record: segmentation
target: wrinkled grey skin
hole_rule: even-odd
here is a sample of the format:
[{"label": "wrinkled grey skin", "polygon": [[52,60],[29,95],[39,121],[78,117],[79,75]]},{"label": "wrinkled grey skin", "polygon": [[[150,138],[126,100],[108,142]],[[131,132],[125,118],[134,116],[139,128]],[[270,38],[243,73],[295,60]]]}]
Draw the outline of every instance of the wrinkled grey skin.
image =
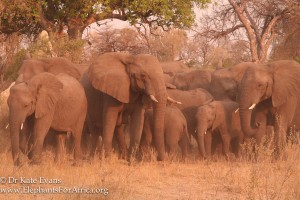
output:
[{"label": "wrinkled grey skin", "polygon": [[[182,154],[182,158],[185,159],[187,155],[188,146],[190,145],[190,142],[187,131],[187,123],[185,118],[183,114],[177,107],[173,106],[167,106],[165,116],[164,134],[165,140],[166,151],[174,155],[179,144]],[[144,124],[141,141],[140,149],[143,155],[149,153],[150,147],[154,141],[153,134],[153,110],[148,108],[145,112]]]},{"label": "wrinkled grey skin", "polygon": [[[87,102],[83,87],[81,85],[76,79],[65,74],[55,75],[45,72],[34,76],[34,77],[27,81],[15,85],[11,88],[10,95],[8,99],[10,132],[11,138],[13,160],[15,165],[20,165],[19,154],[20,154],[19,149],[26,151],[26,145],[28,141],[31,141],[32,146],[29,155],[32,160],[32,163],[40,163],[40,158],[44,140],[46,135],[50,129],[59,132],[71,132],[74,138],[75,156],[76,161],[81,159],[81,146],[80,148],[82,130],[86,114],[87,106]],[[63,135],[59,134],[57,136],[57,158],[58,160],[63,146],[63,139],[60,139]]]},{"label": "wrinkled grey skin", "polygon": [[[236,113],[238,106],[237,102],[229,101],[214,101],[205,105],[198,107],[196,115],[197,123],[197,127],[195,131],[197,135],[197,141],[199,149],[199,153],[205,158],[211,156],[211,135],[218,130],[221,136],[223,143],[223,152],[227,160],[229,159],[229,149],[231,141],[236,138],[238,139],[238,148],[243,142],[243,133],[241,129],[238,110]],[[240,156],[239,147],[235,153],[238,158]]]},{"label": "wrinkled grey skin", "polygon": [[284,151],[286,144],[286,135],[288,127],[295,125],[295,128],[299,128],[300,118],[299,112],[300,110],[299,104],[300,96],[300,64],[294,61],[286,60],[281,60],[272,62],[266,65],[257,65],[248,68],[243,77],[240,85],[238,98],[240,111],[240,117],[242,128],[245,134],[249,136],[256,134],[257,130],[251,126],[251,119],[253,104],[257,104],[257,108],[262,102],[267,102],[269,110],[273,116],[271,121],[274,123],[275,147],[275,157],[278,158]]},{"label": "wrinkled grey skin", "polygon": [[84,87],[86,91],[88,102],[88,119],[93,127],[99,127],[99,133],[92,133],[92,135],[102,135],[105,153],[105,157],[109,157],[111,153],[112,143],[112,139],[115,132],[119,135],[123,135],[121,125],[127,121],[128,116],[130,116],[130,142],[129,153],[134,152],[139,146],[144,119],[144,99],[149,100],[151,95],[156,97],[157,102],[152,103],[154,111],[154,135],[158,138],[155,145],[158,151],[158,160],[164,160],[164,137],[163,133],[164,127],[163,123],[164,119],[167,96],[162,69],[158,60],[154,56],[143,54],[134,56],[129,54],[119,53],[106,53],[99,56],[90,66],[87,72],[88,80]]}]

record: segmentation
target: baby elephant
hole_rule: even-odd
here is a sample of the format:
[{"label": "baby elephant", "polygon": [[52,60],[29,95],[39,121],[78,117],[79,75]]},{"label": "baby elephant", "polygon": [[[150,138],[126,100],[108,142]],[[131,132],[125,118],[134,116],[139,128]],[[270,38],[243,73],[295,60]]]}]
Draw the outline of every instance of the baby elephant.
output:
[{"label": "baby elephant", "polygon": [[[187,155],[187,150],[190,143],[190,140],[188,136],[187,127],[187,123],[185,118],[181,111],[177,107],[171,106],[166,107],[164,127],[165,127],[164,133],[165,139],[166,151],[171,154],[175,153],[178,146],[179,145],[181,149],[182,153],[182,158],[185,159]],[[145,113],[144,124],[141,141],[140,146],[142,153],[144,153],[150,149],[150,145],[154,143],[155,138],[153,138],[153,109],[148,109]]]},{"label": "baby elephant", "polygon": [[233,139],[237,139],[238,143],[238,146],[235,153],[238,158],[240,153],[239,151],[240,145],[243,141],[243,133],[241,129],[238,110],[238,104],[235,102],[226,100],[228,101],[213,101],[205,105],[198,107],[196,115],[197,127],[195,131],[196,140],[198,144],[199,152],[204,158],[211,155],[211,146],[212,134],[216,133],[216,131],[219,131],[223,142],[223,153],[225,154],[227,161],[229,158],[229,150],[230,144]]}]

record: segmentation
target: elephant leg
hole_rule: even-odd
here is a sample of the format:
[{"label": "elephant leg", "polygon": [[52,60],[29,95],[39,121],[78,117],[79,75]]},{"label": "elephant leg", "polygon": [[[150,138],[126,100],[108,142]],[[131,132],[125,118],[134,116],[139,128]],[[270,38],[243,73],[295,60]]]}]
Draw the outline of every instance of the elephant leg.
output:
[{"label": "elephant leg", "polygon": [[50,127],[52,120],[53,112],[51,117],[51,114],[45,116],[41,118],[36,119],[34,123],[33,134],[33,143],[32,150],[29,155],[29,156],[32,160],[31,164],[39,164],[41,161],[41,156],[44,140],[50,128]]},{"label": "elephant leg", "polygon": [[212,139],[212,133],[211,131],[207,131],[204,137],[205,141],[205,146],[207,157],[210,157],[211,155]]},{"label": "elephant leg", "polygon": [[275,137],[275,155],[275,159],[279,159],[281,157],[286,158],[286,154],[285,150],[286,144],[286,138],[288,126],[292,123],[292,120],[295,114],[296,109],[295,109],[298,103],[296,98],[289,98],[286,103],[281,106],[276,110],[275,119],[274,133]]},{"label": "elephant leg", "polygon": [[182,159],[185,160],[187,156],[188,152],[188,148],[189,142],[187,141],[189,141],[188,137],[186,133],[183,133],[183,135],[179,141],[178,143],[181,149],[182,155]]},{"label": "elephant leg", "polygon": [[229,161],[229,152],[230,142],[231,138],[229,134],[222,134],[221,132],[221,136],[223,141],[223,152],[227,161]]},{"label": "elephant leg", "polygon": [[105,157],[107,158],[111,156],[112,144],[113,137],[115,129],[117,122],[118,117],[121,110],[123,109],[124,105],[111,97],[108,97],[108,98],[103,106],[103,129],[102,136],[104,149],[105,153]]},{"label": "elephant leg", "polygon": [[119,158],[124,159],[126,159],[127,147],[124,131],[125,124],[124,126],[124,124],[120,124],[122,125],[116,127],[115,132],[116,137],[119,149]]},{"label": "elephant leg", "polygon": [[55,162],[57,163],[61,163],[62,161],[63,156],[65,152],[65,145],[66,139],[66,135],[65,133],[61,133],[57,132],[55,133],[56,141],[56,153]]},{"label": "elephant leg", "polygon": [[140,144],[140,150],[142,159],[149,160],[150,160],[151,145],[152,141],[152,137],[153,133],[152,134],[151,126],[149,122],[145,121],[142,133]]},{"label": "elephant leg", "polygon": [[79,117],[76,123],[74,128],[73,129],[72,134],[74,141],[74,157],[75,161],[77,161],[82,160],[82,156],[81,141],[82,135],[84,124],[85,119],[85,115],[83,115]]},{"label": "elephant leg", "polygon": [[142,105],[140,104],[138,104],[135,108],[135,109],[131,116],[130,127],[130,140],[129,155],[129,159],[137,151],[140,143],[143,128],[144,120],[144,110]]},{"label": "elephant leg", "polygon": [[82,152],[85,160],[88,154],[89,145],[91,141],[90,139],[90,135],[91,131],[89,131],[89,129],[86,122],[85,122],[82,134],[81,144]]},{"label": "elephant leg", "polygon": [[178,153],[176,151],[177,147],[176,149],[177,145],[178,144],[170,144],[165,146],[169,147],[168,148],[168,152],[171,158],[172,157],[176,157],[176,153]]},{"label": "elephant leg", "polygon": [[244,142],[243,132],[242,134],[241,132],[238,137],[238,142],[237,146],[238,144],[236,152],[236,158],[240,159],[241,157],[241,148]]},{"label": "elephant leg", "polygon": [[[93,128],[92,132],[91,133],[91,141],[92,139],[91,144],[90,153],[89,158],[92,159],[93,159],[96,152],[97,147],[98,145],[99,139],[99,135],[96,129],[97,128]],[[100,148],[102,148],[101,146]],[[100,154],[99,156],[101,156]]]},{"label": "elephant leg", "polygon": [[287,124],[284,119],[279,119],[279,123],[275,123],[274,130],[274,135],[275,149],[274,156],[276,160],[283,156],[285,150],[286,142],[286,138]]}]

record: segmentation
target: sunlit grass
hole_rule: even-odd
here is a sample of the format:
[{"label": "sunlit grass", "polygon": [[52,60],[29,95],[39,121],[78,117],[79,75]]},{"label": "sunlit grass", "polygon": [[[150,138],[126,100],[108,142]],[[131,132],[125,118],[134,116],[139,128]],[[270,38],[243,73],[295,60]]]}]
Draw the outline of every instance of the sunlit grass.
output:
[{"label": "sunlit grass", "polygon": [[[58,184],[26,184],[33,187],[66,187],[71,188],[76,187],[108,189],[108,195],[98,194],[6,194],[0,194],[0,200],[5,199],[56,199],[60,200],[87,199],[262,199],[300,199],[300,148],[298,143],[288,143],[286,150],[288,156],[284,160],[274,161],[271,159],[272,149],[262,147],[257,149],[258,160],[250,150],[246,156],[248,159],[243,158],[239,160],[233,159],[228,163],[225,159],[216,157],[211,160],[198,160],[196,155],[198,151],[194,141],[192,152],[185,163],[178,158],[169,158],[164,162],[157,162],[155,152],[152,150],[149,161],[141,161],[133,160],[130,165],[127,161],[119,160],[115,152],[110,160],[99,160],[97,155],[93,161],[84,161],[81,166],[72,166],[73,158],[72,154],[67,154],[60,165],[54,163],[54,152],[50,148],[46,148],[43,153],[41,165],[35,166],[29,165],[24,159],[24,164],[20,167],[14,167],[11,154],[9,132],[4,129],[5,125],[7,119],[1,119],[0,128],[0,158],[1,162],[0,167],[0,177],[11,177],[18,178],[22,177],[39,179],[41,177],[48,179],[60,179],[62,183]],[[25,185],[18,183],[16,184],[0,184],[0,188],[17,188]],[[242,146],[244,151],[246,146]],[[177,153],[180,157],[181,152]]]},{"label": "sunlit grass", "polygon": [[[264,156],[257,162],[243,160],[228,162],[222,159],[211,161],[201,161],[192,156],[184,163],[177,159],[168,159],[164,163],[155,161],[155,154],[153,151],[149,161],[133,161],[130,165],[127,161],[119,160],[117,154],[114,154],[110,160],[99,160],[97,156],[91,161],[84,161],[81,166],[72,166],[72,155],[67,155],[60,165],[54,163],[54,153],[49,148],[43,152],[43,163],[38,166],[33,166],[25,163],[22,167],[13,167],[9,142],[9,138],[6,138],[6,142],[1,144],[0,161],[1,159],[0,171],[1,177],[13,177],[17,178],[21,177],[34,178],[44,177],[48,179],[60,179],[62,183],[53,186],[72,187],[107,188],[109,193],[106,197],[102,194],[39,194],[35,195],[27,194],[5,194],[7,195],[0,194],[0,199],[110,199],[299,199],[300,195],[300,167],[299,163],[300,157],[299,145],[288,145],[287,149],[288,155],[288,160],[272,162]],[[17,187],[22,185],[5,184],[0,187],[9,188]],[[39,184],[35,185],[29,184],[31,186],[49,187],[54,185],[47,184],[43,185]],[[8,133],[4,131],[2,136],[7,137]]]}]

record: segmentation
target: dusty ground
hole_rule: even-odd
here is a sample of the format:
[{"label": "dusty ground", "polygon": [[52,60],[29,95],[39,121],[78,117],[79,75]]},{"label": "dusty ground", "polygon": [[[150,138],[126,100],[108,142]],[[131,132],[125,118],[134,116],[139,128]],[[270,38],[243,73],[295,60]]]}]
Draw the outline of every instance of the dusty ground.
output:
[{"label": "dusty ground", "polygon": [[[72,162],[69,160],[72,156],[67,157],[62,164],[58,165],[53,162],[53,153],[49,150],[45,151],[43,155],[43,164],[39,166],[33,166],[26,164],[21,167],[17,168],[12,165],[11,153],[9,149],[10,144],[6,138],[5,142],[2,138],[1,144],[0,157],[1,162],[0,169],[0,176],[5,177],[8,182],[8,177],[19,179],[16,184],[12,184],[4,183],[0,184],[0,199],[91,199],[192,199],[223,199],[300,199],[300,150],[299,146],[289,146],[288,150],[289,156],[286,161],[271,162],[266,152],[262,153],[260,162],[237,161],[227,162],[221,159],[214,161],[201,161],[191,158],[185,163],[178,161],[171,161],[169,158],[165,163],[160,163],[155,161],[143,162],[133,162],[130,166],[126,161],[118,160],[115,154],[110,161],[105,160],[101,161],[97,158],[91,162],[85,162],[79,167],[71,166]],[[72,194],[64,192],[60,194],[7,194],[7,189],[18,188],[22,188],[27,186],[34,188],[40,187],[45,188],[55,187],[60,188],[102,188],[103,193],[97,194]],[[59,179],[62,183],[54,184],[46,184],[40,183],[40,177],[47,179]],[[28,178],[37,179],[38,184],[20,184],[21,177]],[[2,131],[1,136],[8,137],[8,133]],[[103,191],[109,192],[105,196]],[[0,182],[4,180],[0,178]]]}]

